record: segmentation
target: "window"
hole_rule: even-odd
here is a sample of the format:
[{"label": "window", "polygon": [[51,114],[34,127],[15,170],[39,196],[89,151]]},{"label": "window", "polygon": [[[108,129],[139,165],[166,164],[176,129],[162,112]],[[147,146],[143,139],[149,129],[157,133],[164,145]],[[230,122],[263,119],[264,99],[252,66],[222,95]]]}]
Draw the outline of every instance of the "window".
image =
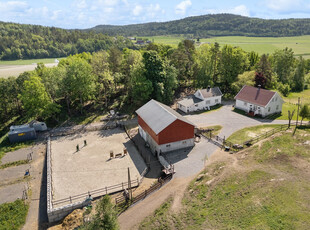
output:
[{"label": "window", "polygon": [[182,144],[186,144],[186,141],[183,141]]},{"label": "window", "polygon": [[166,147],[170,147],[172,145],[168,144],[167,143]]},{"label": "window", "polygon": [[279,105],[277,105],[276,108],[277,111],[279,109]]},{"label": "window", "polygon": [[275,97],[275,101],[277,101],[277,97]]},{"label": "window", "polygon": [[210,104],[210,100],[208,100],[207,99],[206,104]]},{"label": "window", "polygon": [[247,106],[247,104],[248,103],[244,102],[244,106]]},{"label": "window", "polygon": [[272,102],[274,102],[274,98],[272,98]]},{"label": "window", "polygon": [[217,99],[215,99],[215,103],[218,103],[220,101]]},{"label": "window", "polygon": [[271,108],[269,106],[268,108],[268,112],[270,112]]}]

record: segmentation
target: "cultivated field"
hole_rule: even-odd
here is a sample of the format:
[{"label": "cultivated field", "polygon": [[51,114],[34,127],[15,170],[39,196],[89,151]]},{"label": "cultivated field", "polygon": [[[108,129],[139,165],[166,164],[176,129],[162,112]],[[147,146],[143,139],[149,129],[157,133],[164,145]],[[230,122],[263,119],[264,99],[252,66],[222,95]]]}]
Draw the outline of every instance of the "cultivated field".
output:
[{"label": "cultivated field", "polygon": [[[0,77],[5,77],[16,76],[16,77],[20,74],[26,71],[31,71],[35,69],[37,65],[37,63],[41,63],[45,64],[45,66],[49,67],[53,67],[57,65],[57,63],[55,63],[55,58],[49,58],[45,59],[33,59],[25,60],[5,61],[0,61]],[[57,58],[59,60],[63,58]]]},{"label": "cultivated field", "polygon": [[[304,58],[310,58],[310,35],[306,36],[286,37],[273,38],[275,37],[255,37],[233,36],[216,37],[205,39],[201,39],[200,42],[205,43],[212,43],[217,42],[221,45],[227,44],[240,47],[246,51],[254,51],[260,54],[267,53],[271,54],[277,49],[282,49],[286,47],[292,48],[296,56],[297,55],[303,55]],[[159,43],[166,44],[170,45],[175,46],[184,38],[175,36],[154,36],[152,37],[145,37],[152,41]]]},{"label": "cultivated field", "polygon": [[[6,78],[7,77],[13,76],[17,77],[18,76],[22,73],[26,71],[33,71],[37,66],[36,64],[26,65],[1,65],[0,63],[0,78],[2,77]],[[57,66],[57,63],[51,63],[49,64],[45,64],[46,67],[52,67]]]}]

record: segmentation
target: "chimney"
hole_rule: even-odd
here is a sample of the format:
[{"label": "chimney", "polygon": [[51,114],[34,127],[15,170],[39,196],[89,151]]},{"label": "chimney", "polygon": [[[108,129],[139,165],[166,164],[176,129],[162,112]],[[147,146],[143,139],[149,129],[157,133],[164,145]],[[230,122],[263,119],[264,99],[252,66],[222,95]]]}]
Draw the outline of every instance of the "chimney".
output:
[{"label": "chimney", "polygon": [[256,101],[258,97],[260,92],[261,86],[262,85],[258,85],[258,88],[257,93],[255,99]]}]

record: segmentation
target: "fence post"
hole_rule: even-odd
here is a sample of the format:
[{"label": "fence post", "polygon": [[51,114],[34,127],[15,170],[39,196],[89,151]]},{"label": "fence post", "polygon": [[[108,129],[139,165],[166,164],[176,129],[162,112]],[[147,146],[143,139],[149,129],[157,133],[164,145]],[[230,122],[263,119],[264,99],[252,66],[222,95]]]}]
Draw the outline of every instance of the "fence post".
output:
[{"label": "fence post", "polygon": [[123,186],[123,181],[122,184],[122,191],[124,189]]},{"label": "fence post", "polygon": [[70,203],[72,203],[72,200],[70,195]]},{"label": "fence post", "polygon": [[105,187],[106,193],[107,195],[107,187]]}]

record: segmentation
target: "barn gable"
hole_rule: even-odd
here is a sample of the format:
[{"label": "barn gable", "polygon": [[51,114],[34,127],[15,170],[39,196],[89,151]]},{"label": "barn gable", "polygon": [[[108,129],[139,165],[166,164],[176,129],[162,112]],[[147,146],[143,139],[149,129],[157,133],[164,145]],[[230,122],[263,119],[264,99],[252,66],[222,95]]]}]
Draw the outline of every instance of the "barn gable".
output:
[{"label": "barn gable", "polygon": [[175,121],[178,120],[182,121],[193,126],[196,126],[193,124],[185,118],[175,111],[169,107],[157,101],[152,99],[147,103],[137,110],[136,112],[138,115],[154,132],[157,135]]}]

